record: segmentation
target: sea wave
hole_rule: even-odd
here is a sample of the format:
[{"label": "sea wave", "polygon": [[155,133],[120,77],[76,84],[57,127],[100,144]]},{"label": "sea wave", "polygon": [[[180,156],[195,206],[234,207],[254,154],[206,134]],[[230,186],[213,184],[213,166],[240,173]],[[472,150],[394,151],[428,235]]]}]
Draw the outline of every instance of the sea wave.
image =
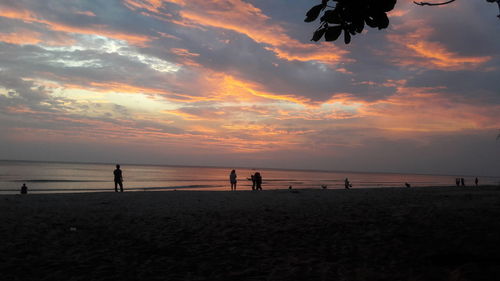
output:
[{"label": "sea wave", "polygon": [[41,183],[70,183],[89,182],[108,182],[110,181],[98,180],[67,180],[49,179],[30,179],[26,180],[12,180],[8,182],[22,182]]}]

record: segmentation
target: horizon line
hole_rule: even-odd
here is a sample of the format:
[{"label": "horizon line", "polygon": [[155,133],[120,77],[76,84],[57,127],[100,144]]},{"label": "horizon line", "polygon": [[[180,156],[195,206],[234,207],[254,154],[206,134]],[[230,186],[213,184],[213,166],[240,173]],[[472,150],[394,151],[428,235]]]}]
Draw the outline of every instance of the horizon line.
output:
[{"label": "horizon line", "polygon": [[[253,167],[237,166],[231,167],[227,166],[209,165],[203,165],[159,164],[130,163],[125,162],[121,163],[95,162],[84,162],[70,161],[48,160],[36,160],[4,159],[0,159],[0,161],[9,162],[21,162],[44,163],[74,164],[87,164],[114,165],[118,164],[122,165],[141,166],[152,166],[175,167],[204,168],[214,168],[237,169],[246,169],[255,170],[259,169],[264,170],[291,171],[321,172],[342,173],[354,173],[377,174],[400,174],[417,175],[440,176],[457,176],[450,174],[426,173],[394,172],[368,171],[359,171],[337,170],[310,169],[292,168],[261,167],[257,168]],[[499,178],[500,176],[484,175],[475,175],[465,174],[460,176],[473,177],[484,177]]]}]

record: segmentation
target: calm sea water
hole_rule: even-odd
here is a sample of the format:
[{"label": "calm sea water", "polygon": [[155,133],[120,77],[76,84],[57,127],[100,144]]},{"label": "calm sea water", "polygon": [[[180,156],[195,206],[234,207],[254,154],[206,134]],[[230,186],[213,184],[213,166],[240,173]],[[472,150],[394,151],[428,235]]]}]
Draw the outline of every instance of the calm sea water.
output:
[{"label": "calm sea water", "polygon": [[[106,164],[58,163],[11,161],[0,161],[0,194],[7,194],[19,193],[20,187],[23,183],[27,183],[30,193],[48,193],[114,191],[113,175],[114,165]],[[251,190],[251,183],[247,178],[258,170],[263,176],[263,189],[284,189],[291,185],[295,188],[318,188],[322,185],[326,185],[330,188],[337,189],[344,187],[344,180],[347,176],[355,188],[402,187],[406,181],[413,186],[450,186],[454,184],[455,177],[463,177],[459,175],[450,176],[407,174],[370,173],[285,170],[263,169],[242,169],[237,169],[239,190]],[[169,190],[229,190],[229,168],[194,167],[140,165],[121,165],[124,176],[124,186],[126,191]],[[496,177],[480,177],[480,184],[499,184],[500,178]],[[473,177],[463,176],[469,185],[473,183]]]}]

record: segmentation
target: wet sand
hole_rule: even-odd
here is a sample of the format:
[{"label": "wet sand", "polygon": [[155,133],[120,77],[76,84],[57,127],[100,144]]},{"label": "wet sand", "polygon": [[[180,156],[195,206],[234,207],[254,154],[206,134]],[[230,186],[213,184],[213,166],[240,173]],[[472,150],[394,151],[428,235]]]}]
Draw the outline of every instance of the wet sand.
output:
[{"label": "wet sand", "polygon": [[0,274],[2,280],[371,280],[498,280],[500,273],[500,187],[437,187],[433,188],[391,188],[336,190],[298,190],[295,194],[286,190],[264,191],[213,192],[193,191],[109,193],[0,195]]}]

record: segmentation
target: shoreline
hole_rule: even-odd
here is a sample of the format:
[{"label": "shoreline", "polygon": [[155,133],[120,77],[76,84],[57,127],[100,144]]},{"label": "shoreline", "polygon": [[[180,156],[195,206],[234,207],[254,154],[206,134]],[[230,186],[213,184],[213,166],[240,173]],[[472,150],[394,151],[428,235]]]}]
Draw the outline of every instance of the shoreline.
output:
[{"label": "shoreline", "polygon": [[[319,190],[323,191],[330,190],[347,190],[341,187],[324,189],[320,188],[294,188],[292,189],[284,188],[264,189],[260,191],[257,191],[249,189],[238,189],[235,191],[231,191],[229,187],[226,189],[213,189],[173,187],[134,188],[128,189],[124,186],[124,193],[161,192],[239,192],[255,192],[255,193],[271,191],[286,191],[291,192],[300,191]],[[113,188],[103,189],[50,189],[34,190],[28,189],[28,195],[44,195],[67,194],[84,194],[88,193],[95,194],[101,194],[116,193]],[[431,185],[427,186],[421,186],[407,187],[403,186],[399,187],[390,186],[360,187],[353,187],[348,190],[352,190],[397,189],[411,190],[409,189],[440,189],[445,188],[468,189],[477,189],[500,188],[500,185],[487,185],[458,187],[453,185],[445,186],[440,186]],[[20,189],[7,189],[3,190],[0,190],[0,197],[5,196],[19,195]],[[2,193],[4,192],[11,192],[9,193]]]}]

